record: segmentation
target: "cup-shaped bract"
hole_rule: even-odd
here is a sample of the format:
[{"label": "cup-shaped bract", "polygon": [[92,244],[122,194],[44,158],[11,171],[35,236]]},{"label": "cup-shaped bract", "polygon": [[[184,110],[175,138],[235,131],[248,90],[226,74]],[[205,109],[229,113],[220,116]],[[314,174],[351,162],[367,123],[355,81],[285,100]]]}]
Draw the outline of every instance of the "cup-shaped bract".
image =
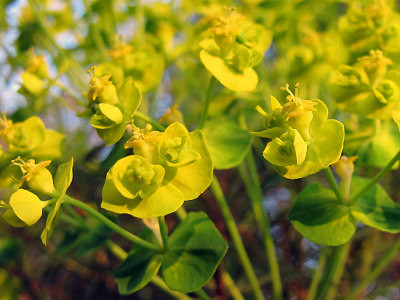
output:
[{"label": "cup-shaped bract", "polygon": [[3,218],[12,225],[16,227],[31,226],[35,224],[42,216],[42,209],[47,205],[47,201],[42,201],[33,193],[24,189],[19,189],[11,195],[9,202],[9,207],[3,215]]}]

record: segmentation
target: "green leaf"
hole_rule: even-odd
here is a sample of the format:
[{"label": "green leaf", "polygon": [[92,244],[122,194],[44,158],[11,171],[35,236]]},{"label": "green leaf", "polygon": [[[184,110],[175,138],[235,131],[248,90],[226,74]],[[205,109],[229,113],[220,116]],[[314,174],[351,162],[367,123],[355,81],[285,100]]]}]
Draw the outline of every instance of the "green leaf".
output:
[{"label": "green leaf", "polygon": [[[162,256],[139,246],[135,245],[127,257],[115,271],[115,277],[120,294],[125,295],[131,294],[139,290],[149,283],[151,280],[157,273],[161,265]],[[155,241],[155,237],[150,230],[146,229],[140,235],[143,239]]]},{"label": "green leaf", "polygon": [[58,223],[61,212],[60,208],[64,198],[66,192],[72,181],[73,175],[73,157],[70,161],[62,164],[58,167],[54,182],[54,186],[58,193],[59,193],[59,197],[49,213],[47,218],[45,227],[41,235],[42,242],[46,246],[54,230]]},{"label": "green leaf", "polygon": [[204,135],[213,160],[215,169],[227,169],[232,168],[240,164],[251,147],[252,137],[248,131],[241,128],[233,122],[229,120],[215,120],[207,122],[203,132]]},{"label": "green leaf", "polygon": [[46,220],[46,224],[44,230],[42,231],[41,238],[42,242],[46,247],[53,232],[59,221],[59,218],[61,214],[61,210],[60,210],[62,202],[63,202],[64,194],[62,194],[58,199],[50,212],[49,212],[48,216]]},{"label": "green leaf", "polygon": [[54,185],[57,191],[62,194],[65,194],[72,181],[73,177],[73,158],[68,162],[64,163],[58,166],[54,182]]},{"label": "green leaf", "polygon": [[241,72],[236,71],[231,67],[225,63],[223,59],[217,56],[211,54],[205,50],[200,51],[200,59],[203,64],[207,69],[221,84],[230,89],[234,91],[250,91],[254,90],[257,86],[258,82],[258,76],[256,72],[250,67],[246,68]]},{"label": "green leaf", "polygon": [[351,238],[355,231],[355,220],[350,214],[349,207],[342,204],[338,201],[332,190],[324,188],[320,183],[315,183],[307,186],[302,192],[298,194],[297,198],[290,212],[288,217],[295,228],[305,237],[315,243],[332,246],[340,245],[345,243]]},{"label": "green leaf", "polygon": [[[400,206],[394,202],[391,199],[380,185],[376,184],[362,197],[353,205],[351,207],[351,212],[352,216],[362,223],[369,226],[377,229],[383,231],[394,233],[400,232]],[[351,194],[355,194],[369,183],[370,179],[358,177],[353,177],[351,184]]]},{"label": "green leaf", "polygon": [[[56,253],[63,256],[69,255],[72,251],[76,251],[76,255],[79,256],[87,255],[93,251],[100,248],[106,243],[113,233],[113,231],[102,222],[93,217],[85,218],[86,226],[82,227],[73,227],[69,228],[64,232],[64,236],[62,242],[57,245]],[[114,214],[106,214],[106,216],[112,220],[117,223],[118,222]]]},{"label": "green leaf", "polygon": [[169,242],[170,247],[162,261],[162,270],[164,281],[171,289],[186,293],[194,291],[202,287],[213,275],[226,252],[228,247],[226,243],[212,222],[204,212],[191,212],[174,231],[170,237]]},{"label": "green leaf", "polygon": [[[397,128],[392,121],[388,120],[389,121],[381,121],[381,125],[379,131],[372,135],[371,137],[352,144],[346,149],[355,150],[355,154],[359,156],[358,163],[364,165],[377,167],[384,168],[396,154],[400,148],[400,136]],[[393,169],[398,168],[398,162],[393,167]]]}]

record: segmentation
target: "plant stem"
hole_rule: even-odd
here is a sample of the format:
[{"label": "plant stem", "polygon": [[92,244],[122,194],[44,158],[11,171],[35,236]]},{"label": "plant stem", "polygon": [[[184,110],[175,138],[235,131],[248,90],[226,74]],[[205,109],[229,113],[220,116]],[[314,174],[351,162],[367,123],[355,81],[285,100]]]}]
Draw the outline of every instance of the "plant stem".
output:
[{"label": "plant stem", "polygon": [[270,232],[270,226],[268,216],[263,205],[263,195],[253,155],[251,148],[246,158],[249,170],[248,173],[244,164],[239,165],[238,168],[241,178],[244,183],[252,204],[253,210],[263,241],[266,252],[266,254],[270,267],[270,271],[273,289],[274,299],[278,300],[283,298],[282,293],[282,286],[276,252],[272,236]]},{"label": "plant stem", "polygon": [[217,81],[215,77],[213,76],[211,76],[207,90],[203,110],[201,117],[200,123],[199,124],[198,129],[203,129],[207,119],[208,115],[210,100],[211,100],[212,90],[213,90],[215,86]]},{"label": "plant stem", "polygon": [[143,121],[151,124],[156,130],[163,131],[165,130],[165,127],[161,124],[155,120],[152,119],[146,115],[141,112],[137,111],[136,111],[134,115],[134,117]]},{"label": "plant stem", "polygon": [[228,205],[220,185],[215,175],[211,184],[211,188],[223,215],[228,230],[231,236],[232,240],[243,266],[245,272],[255,295],[256,299],[260,300],[265,299],[253,268],[244,246],[237,227]]},{"label": "plant stem", "polygon": [[226,287],[234,300],[245,300],[240,290],[233,280],[229,273],[225,270],[221,269],[222,277]]},{"label": "plant stem", "polygon": [[201,299],[204,300],[211,300],[211,299],[203,289],[199,289],[199,290],[193,292]]},{"label": "plant stem", "polygon": [[64,195],[64,203],[68,204],[73,205],[82,209],[87,212],[110,228],[114,231],[130,241],[136,244],[153,251],[159,252],[163,251],[158,246],[147,241],[129,232],[113,222],[93,208],[82,202],[67,195]]},{"label": "plant stem", "polygon": [[110,251],[118,258],[122,261],[123,261],[127,258],[128,254],[124,249],[114,242],[113,241],[108,239],[106,242],[106,244]]},{"label": "plant stem", "polygon": [[356,194],[352,197],[350,199],[350,204],[353,204],[365,194],[371,188],[377,183],[390,171],[393,166],[400,158],[400,150],[392,159],[375,177],[363,188]]},{"label": "plant stem", "polygon": [[169,247],[168,240],[168,229],[165,220],[164,216],[159,216],[158,219],[160,230],[162,240],[163,244],[164,251],[168,251]]},{"label": "plant stem", "polygon": [[336,183],[335,179],[331,170],[329,166],[328,167],[324,169],[325,173],[330,184],[332,189],[334,192],[337,198],[342,204],[346,204],[346,202],[343,197]]},{"label": "plant stem", "polygon": [[317,268],[314,273],[312,281],[307,295],[307,299],[305,300],[314,300],[316,296],[318,288],[323,272],[326,263],[327,257],[328,247],[323,247],[321,250]]},{"label": "plant stem", "polygon": [[357,297],[368,285],[371,282],[379,276],[390,263],[397,255],[400,248],[400,239],[398,239],[394,245],[392,247],[376,265],[372,270],[359,284],[346,298],[346,300],[358,299],[357,298]]},{"label": "plant stem", "polygon": [[333,251],[329,266],[328,267],[328,271],[324,281],[318,292],[317,299],[324,300],[333,300],[336,294],[338,285],[341,277],[343,273],[346,262],[350,248],[351,243],[347,242],[346,244],[335,247]]}]

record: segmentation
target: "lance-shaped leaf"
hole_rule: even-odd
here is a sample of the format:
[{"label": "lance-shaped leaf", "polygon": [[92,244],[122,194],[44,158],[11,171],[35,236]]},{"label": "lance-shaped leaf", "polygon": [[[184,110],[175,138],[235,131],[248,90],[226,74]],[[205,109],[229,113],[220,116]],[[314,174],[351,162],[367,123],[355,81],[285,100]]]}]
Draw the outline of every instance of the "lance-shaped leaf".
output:
[{"label": "lance-shaped leaf", "polygon": [[58,167],[54,182],[54,186],[56,190],[59,194],[58,198],[56,202],[49,213],[47,218],[45,227],[41,235],[42,242],[46,246],[52,234],[55,227],[58,223],[59,217],[61,213],[60,208],[67,190],[70,185],[72,181],[73,175],[73,158],[69,162],[62,164]]}]

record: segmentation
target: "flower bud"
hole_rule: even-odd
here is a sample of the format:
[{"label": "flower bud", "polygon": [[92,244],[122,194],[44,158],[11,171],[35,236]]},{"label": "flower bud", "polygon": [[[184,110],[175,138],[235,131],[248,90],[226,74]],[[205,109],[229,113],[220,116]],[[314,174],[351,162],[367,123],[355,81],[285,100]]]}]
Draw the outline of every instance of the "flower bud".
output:
[{"label": "flower bud", "polygon": [[352,175],[354,171],[354,162],[358,157],[359,156],[346,157],[348,156],[343,156],[334,164],[336,167],[336,172],[338,175],[343,181],[343,182],[345,189],[345,195],[347,199],[349,198],[350,194],[350,188]]},{"label": "flower bud", "polygon": [[91,78],[89,84],[89,90],[87,94],[89,101],[95,101],[103,103],[107,103],[113,105],[118,104],[118,98],[116,88],[110,80],[111,74],[105,75],[100,78],[95,76],[95,65],[88,70]]}]

